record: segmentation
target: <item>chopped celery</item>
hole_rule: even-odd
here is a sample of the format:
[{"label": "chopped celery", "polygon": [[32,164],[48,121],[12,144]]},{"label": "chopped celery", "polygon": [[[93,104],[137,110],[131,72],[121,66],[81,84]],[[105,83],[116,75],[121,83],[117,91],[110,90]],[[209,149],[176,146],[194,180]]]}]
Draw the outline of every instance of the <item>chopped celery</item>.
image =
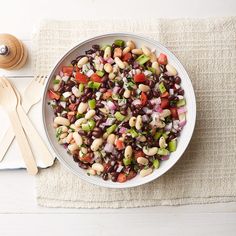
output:
[{"label": "chopped celery", "polygon": [[154,74],[155,73],[155,69],[151,67],[148,67],[148,71],[152,72]]},{"label": "chopped celery", "polygon": [[177,145],[177,143],[175,139],[174,139],[172,140],[168,143],[168,145],[169,151],[172,152],[176,151]]},{"label": "chopped celery", "polygon": [[131,158],[124,158],[123,161],[124,165],[127,166],[131,164],[132,160]]},{"label": "chopped celery", "polygon": [[140,65],[142,65],[146,63],[146,62],[150,60],[151,59],[147,56],[143,54],[139,56],[136,60]]},{"label": "chopped celery", "polygon": [[79,86],[79,91],[82,92],[83,92],[84,88],[84,84],[80,83]]},{"label": "chopped celery", "polygon": [[60,82],[60,80],[56,79],[54,81],[53,79],[53,84],[59,84]]},{"label": "chopped celery", "polygon": [[166,140],[168,138],[168,134],[167,133],[163,133],[162,135]]},{"label": "chopped celery", "polygon": [[117,126],[118,125],[114,124],[112,125],[106,129],[106,132],[109,134],[113,133],[117,127]]},{"label": "chopped celery", "polygon": [[95,109],[96,105],[96,100],[94,99],[92,99],[88,101],[88,104],[90,109]]},{"label": "chopped celery", "polygon": [[88,87],[94,89],[99,89],[99,88],[101,85],[101,83],[90,81],[89,80]]},{"label": "chopped celery", "polygon": [[180,107],[185,105],[186,104],[186,100],[183,98],[184,99],[180,99],[177,103],[177,107]]},{"label": "chopped celery", "polygon": [[160,155],[164,155],[164,156],[169,154],[169,151],[168,150],[163,148],[159,148],[157,154]]},{"label": "chopped celery", "polygon": [[86,124],[82,124],[82,130],[88,132],[91,130],[89,124],[87,122]]},{"label": "chopped celery", "polygon": [[125,43],[123,40],[119,39],[118,39],[114,41],[114,44],[117,46],[122,47],[126,44]]},{"label": "chopped celery", "polygon": [[103,77],[105,73],[104,71],[96,71],[96,73],[99,77]]},{"label": "chopped celery", "polygon": [[129,132],[133,138],[138,137],[139,133],[138,135],[138,132],[134,129],[133,128],[129,130]]},{"label": "chopped celery", "polygon": [[159,89],[161,93],[167,92],[166,91],[166,89],[162,81],[159,85]]},{"label": "chopped celery", "polygon": [[156,169],[158,169],[160,165],[159,161],[156,159],[153,161],[153,167]]},{"label": "chopped celery", "polygon": [[115,118],[119,121],[123,121],[125,118],[125,116],[121,114],[121,113],[117,111],[114,116],[115,116]]},{"label": "chopped celery", "polygon": [[157,140],[161,137],[162,133],[163,132],[156,132],[154,136],[154,139]]},{"label": "chopped celery", "polygon": [[90,130],[93,130],[96,124],[96,122],[94,120],[90,119],[89,121],[88,119],[88,124],[90,128]]}]

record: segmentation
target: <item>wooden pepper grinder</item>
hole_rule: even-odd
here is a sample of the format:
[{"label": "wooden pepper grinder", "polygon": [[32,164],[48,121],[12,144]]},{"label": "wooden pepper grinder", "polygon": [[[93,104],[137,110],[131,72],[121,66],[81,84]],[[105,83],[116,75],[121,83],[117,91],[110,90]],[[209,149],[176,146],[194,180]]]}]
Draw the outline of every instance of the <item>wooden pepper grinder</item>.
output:
[{"label": "wooden pepper grinder", "polygon": [[25,47],[22,42],[12,35],[8,34],[0,34],[0,68],[10,70],[15,70],[19,69],[25,65],[27,58],[27,51]]}]

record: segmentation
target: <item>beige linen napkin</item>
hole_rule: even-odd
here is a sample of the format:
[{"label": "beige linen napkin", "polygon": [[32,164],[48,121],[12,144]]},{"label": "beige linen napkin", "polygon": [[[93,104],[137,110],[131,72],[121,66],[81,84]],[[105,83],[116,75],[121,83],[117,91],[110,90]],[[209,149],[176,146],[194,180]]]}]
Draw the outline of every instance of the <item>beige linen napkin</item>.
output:
[{"label": "beige linen napkin", "polygon": [[99,21],[93,20],[85,20],[65,22],[55,21],[44,21],[34,35],[33,45],[34,53],[34,74],[48,74],[54,63],[68,49],[85,38],[107,32],[130,32],[143,35],[159,41],[176,54],[187,70],[193,83],[197,99],[197,121],[194,135],[187,151],[174,167],[164,175],[156,180],[146,185],[130,189],[108,189],[95,186],[87,183],[70,173],[61,165],[57,162],[52,168],[41,170],[37,178],[37,199],[39,205],[51,207],[79,207],[89,208],[108,207],[112,208],[121,207],[135,207],[161,205],[168,205],[206,203],[236,201],[236,17],[218,19],[180,19],[176,20],[154,19],[136,21],[132,20],[103,20]]}]

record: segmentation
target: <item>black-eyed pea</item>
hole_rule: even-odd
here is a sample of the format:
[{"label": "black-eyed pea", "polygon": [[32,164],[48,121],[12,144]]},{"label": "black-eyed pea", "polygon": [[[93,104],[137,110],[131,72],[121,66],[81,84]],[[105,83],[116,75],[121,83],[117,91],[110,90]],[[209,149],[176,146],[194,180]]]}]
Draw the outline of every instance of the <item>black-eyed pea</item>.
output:
[{"label": "black-eyed pea", "polygon": [[108,109],[104,107],[105,108],[99,108],[100,111],[105,114],[109,114],[109,110]]},{"label": "black-eyed pea", "polygon": [[155,53],[151,53],[149,57],[150,57],[150,60],[153,64],[153,62],[157,62],[157,58]]},{"label": "black-eyed pea", "polygon": [[139,130],[142,128],[142,116],[140,115],[138,115],[136,119],[135,126],[136,129]]},{"label": "black-eyed pea", "polygon": [[73,139],[74,139],[76,144],[79,146],[81,146],[83,144],[83,140],[79,133],[78,132],[74,132],[73,135]]},{"label": "black-eyed pea", "polygon": [[110,58],[111,56],[111,47],[109,46],[107,46],[104,51],[104,56],[102,57],[106,60]]},{"label": "black-eyed pea", "polygon": [[176,69],[174,68],[175,67],[170,64],[167,64],[166,67],[166,69],[169,75],[172,76],[176,76],[178,74]]},{"label": "black-eyed pea", "polygon": [[124,69],[125,67],[124,61],[123,63],[119,57],[115,57],[114,62],[115,60],[115,62],[119,67],[120,69]]},{"label": "black-eyed pea", "polygon": [[130,97],[131,93],[131,91],[127,89],[126,89],[123,95],[123,97],[128,98]]},{"label": "black-eyed pea", "polygon": [[138,157],[137,159],[137,163],[141,164],[142,165],[147,165],[149,162],[147,158],[143,157]]},{"label": "black-eyed pea", "polygon": [[153,171],[153,169],[151,168],[147,168],[149,169],[142,169],[140,172],[140,176],[143,177],[150,175]]},{"label": "black-eyed pea", "polygon": [[85,147],[81,147],[79,153],[79,157],[83,157],[84,155],[88,153],[88,149]]},{"label": "black-eyed pea", "polygon": [[68,128],[65,126],[60,126],[56,129],[57,133],[63,133],[68,132]]},{"label": "black-eyed pea", "polygon": [[133,48],[132,53],[136,55],[140,55],[144,53],[143,52],[142,49],[134,49]]},{"label": "black-eyed pea", "polygon": [[126,42],[126,46],[130,48],[132,50],[136,48],[136,47],[135,43],[131,40]]},{"label": "black-eyed pea", "polygon": [[145,136],[144,135],[142,135],[136,138],[139,140],[137,141],[144,142],[147,140]]},{"label": "black-eyed pea", "polygon": [[103,172],[104,170],[104,168],[102,164],[98,163],[94,163],[92,166],[92,169],[98,172]]},{"label": "black-eyed pea", "polygon": [[62,117],[57,117],[54,119],[54,123],[59,124],[57,125],[68,126],[70,125],[70,121],[66,118]]},{"label": "black-eyed pea", "polygon": [[151,89],[150,88],[148,85],[140,84],[139,84],[138,88],[143,92],[147,92]]},{"label": "black-eyed pea", "polygon": [[113,80],[116,76],[116,74],[112,72],[111,73],[110,72],[108,76],[110,80]]},{"label": "black-eyed pea", "polygon": [[152,63],[152,68],[156,69],[155,70],[155,74],[159,75],[161,72],[160,67],[157,61],[156,61]]},{"label": "black-eyed pea", "polygon": [[160,136],[159,143],[160,148],[166,148],[167,146],[166,142],[164,137],[162,136],[161,138]]},{"label": "black-eyed pea", "polygon": [[164,128],[165,126],[165,122],[164,122],[160,120],[159,119],[156,123],[156,127],[159,128]]},{"label": "black-eyed pea", "polygon": [[85,119],[87,119],[87,120],[92,118],[96,113],[96,111],[92,109],[88,111],[87,112],[85,115]]},{"label": "black-eyed pea", "polygon": [[61,138],[59,139],[63,139],[68,136],[66,135],[69,133],[62,133],[59,137]]},{"label": "black-eyed pea", "polygon": [[131,51],[131,48],[127,46],[127,48],[126,46],[123,50],[123,55]]},{"label": "black-eyed pea", "polygon": [[91,150],[93,151],[97,151],[99,149],[103,142],[103,139],[101,138],[97,138],[96,140],[95,138],[91,146]]},{"label": "black-eyed pea", "polygon": [[129,125],[130,127],[134,127],[136,123],[136,117],[131,117],[129,120]]},{"label": "black-eyed pea", "polygon": [[83,114],[87,109],[88,107],[88,103],[81,102],[78,107],[77,110],[79,114]]},{"label": "black-eyed pea", "polygon": [[90,168],[87,170],[87,174],[90,175],[95,176],[96,175],[96,171],[92,168]]},{"label": "black-eyed pea", "polygon": [[125,149],[124,153],[124,157],[128,159],[132,157],[133,150],[131,146],[129,144]]},{"label": "black-eyed pea", "polygon": [[74,144],[69,144],[68,146],[68,150],[72,153],[77,150],[78,150],[79,147],[78,146],[76,143],[72,143]]},{"label": "black-eyed pea", "polygon": [[114,144],[116,137],[116,135],[114,134],[110,134],[107,138],[107,143]]},{"label": "black-eyed pea", "polygon": [[113,69],[114,68],[110,65],[112,64],[107,63],[104,65],[104,69],[107,73],[111,73]]},{"label": "black-eyed pea", "polygon": [[149,147],[144,146],[143,149],[144,154],[148,156],[153,156],[158,152],[158,148],[156,147],[149,148]]},{"label": "black-eyed pea", "polygon": [[151,52],[149,49],[148,47],[147,49],[147,47],[143,45],[141,48],[143,52],[146,56],[150,56]]},{"label": "black-eyed pea", "polygon": [[88,57],[83,57],[78,61],[77,65],[79,68],[83,68],[81,67],[88,62]]}]

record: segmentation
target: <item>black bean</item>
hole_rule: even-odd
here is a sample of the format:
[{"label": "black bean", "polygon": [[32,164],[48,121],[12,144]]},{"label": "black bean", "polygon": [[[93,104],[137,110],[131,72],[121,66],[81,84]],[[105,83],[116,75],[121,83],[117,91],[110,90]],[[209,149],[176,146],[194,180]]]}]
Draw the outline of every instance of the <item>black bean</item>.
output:
[{"label": "black bean", "polygon": [[69,85],[65,85],[64,88],[65,93],[66,92],[71,90],[71,87]]},{"label": "black bean", "polygon": [[78,164],[80,168],[84,169],[88,169],[89,167],[89,165],[84,163],[80,161],[79,160]]},{"label": "black bean", "polygon": [[93,131],[92,133],[92,137],[93,136],[96,138],[98,138],[102,136],[102,133],[97,131]]},{"label": "black bean", "polygon": [[86,51],[85,52],[86,56],[88,54],[92,54],[96,51],[94,49],[90,49]]},{"label": "black bean", "polygon": [[74,114],[72,117],[71,115],[70,122],[70,123],[74,123],[76,120],[76,116]]},{"label": "black bean", "polygon": [[67,118],[67,113],[65,113],[61,115],[62,117]]},{"label": "black bean", "polygon": [[122,152],[121,152],[117,154],[117,159],[118,161],[122,161],[124,156]]},{"label": "black bean", "polygon": [[149,81],[148,84],[150,88],[154,88],[155,84],[156,83],[152,80],[147,80]]},{"label": "black bean", "polygon": [[95,50],[100,50],[100,46],[96,44],[95,44],[91,46],[93,47],[92,48]]},{"label": "black bean", "polygon": [[63,111],[63,107],[59,105],[57,106],[56,107],[54,110],[55,113],[61,113]]},{"label": "black bean", "polygon": [[67,83],[68,86],[73,87],[75,84],[75,82],[71,80],[68,80]]},{"label": "black bean", "polygon": [[86,94],[93,91],[92,90],[91,88],[85,88],[84,93],[85,94]]},{"label": "black bean", "polygon": [[148,99],[152,99],[153,98],[153,94],[152,90],[149,90],[147,93],[147,95]]},{"label": "black bean", "polygon": [[183,89],[179,89],[178,91],[178,95],[182,95],[183,97],[184,93],[184,90]]},{"label": "black bean", "polygon": [[109,80],[108,82],[108,86],[111,88],[113,88],[115,84],[114,82]]},{"label": "black bean", "polygon": [[113,176],[111,178],[112,182],[116,182],[119,174],[120,173],[114,172],[110,174]]},{"label": "black bean", "polygon": [[160,95],[159,91],[153,90],[153,96],[157,98],[157,97],[161,96]]},{"label": "black bean", "polygon": [[83,136],[87,135],[86,134],[86,132],[82,130],[79,130],[78,133]]},{"label": "black bean", "polygon": [[87,56],[85,55],[80,55],[76,57],[76,59],[78,62],[81,58]]},{"label": "black bean", "polygon": [[72,60],[71,63],[74,67],[77,63],[77,61],[76,60]]},{"label": "black bean", "polygon": [[78,154],[73,154],[73,159],[75,162],[79,162]]},{"label": "black bean", "polygon": [[76,98],[75,95],[71,95],[69,100],[70,100],[71,103],[75,103],[76,102]]},{"label": "black bean", "polygon": [[101,88],[98,90],[102,93],[104,93],[108,90],[105,88]]},{"label": "black bean", "polygon": [[89,100],[92,96],[93,92],[90,92],[86,94],[86,96]]},{"label": "black bean", "polygon": [[100,50],[99,52],[99,56],[103,57],[104,55],[104,50]]},{"label": "black bean", "polygon": [[106,173],[102,173],[102,175],[101,175],[104,181],[105,179],[105,181],[108,180],[108,174]]},{"label": "black bean", "polygon": [[87,102],[88,98],[85,96],[84,95],[81,99],[81,102]]},{"label": "black bean", "polygon": [[181,78],[178,76],[175,77],[175,82],[176,84],[180,84],[181,82]]},{"label": "black bean", "polygon": [[111,167],[108,167],[107,172],[110,173],[114,171],[114,167],[113,166],[109,166]]}]

